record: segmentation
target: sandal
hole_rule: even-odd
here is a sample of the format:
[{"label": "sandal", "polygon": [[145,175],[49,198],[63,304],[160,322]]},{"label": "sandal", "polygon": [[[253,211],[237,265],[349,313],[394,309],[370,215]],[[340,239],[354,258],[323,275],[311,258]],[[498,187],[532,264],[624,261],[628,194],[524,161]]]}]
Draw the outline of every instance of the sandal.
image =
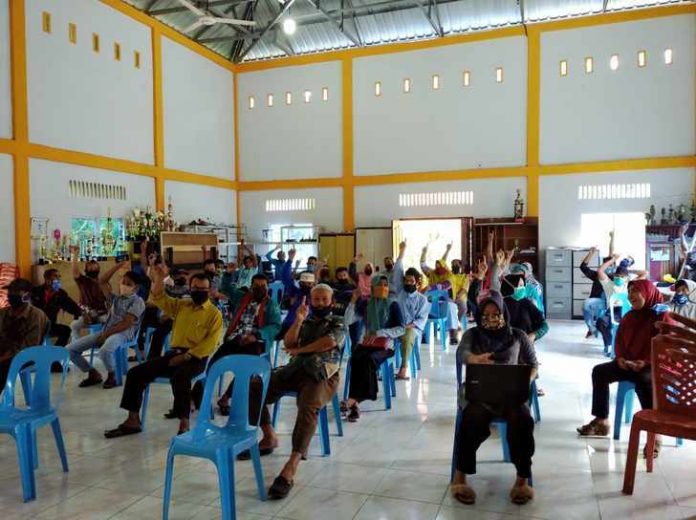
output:
[{"label": "sandal", "polygon": [[128,426],[124,424],[120,424],[117,428],[110,430],[106,430],[104,433],[105,438],[109,439],[121,437],[129,435],[137,434],[142,432],[141,426],[135,427]]},{"label": "sandal", "polygon": [[341,414],[344,415],[345,415],[348,413],[349,409],[347,402],[342,400],[341,402],[340,400],[340,406],[339,406]]},{"label": "sandal", "polygon": [[451,484],[450,487],[453,499],[454,498],[461,503],[467,505],[474,505],[476,498],[476,494],[474,490],[466,483],[461,484]]},{"label": "sandal", "polygon": [[284,477],[279,475],[274,481],[268,491],[268,498],[276,500],[285,498],[293,487],[295,482],[289,481]]},{"label": "sandal", "polygon": [[410,377],[408,376],[399,376],[398,373],[395,377],[395,380],[410,381]]},{"label": "sandal", "polygon": [[353,423],[357,422],[360,417],[360,413],[359,409],[357,405],[353,405],[350,409],[350,411],[347,416],[347,421]]},{"label": "sandal", "polygon": [[534,498],[534,490],[525,482],[522,486],[514,485],[510,492],[510,497],[512,502],[517,505],[524,505]]},{"label": "sandal", "polygon": [[591,422],[576,429],[580,436],[587,437],[604,437],[608,436],[609,432],[609,425],[600,424],[597,419],[593,419]]},{"label": "sandal", "polygon": [[[662,441],[659,440],[655,440],[655,442],[653,452],[653,459],[659,458],[658,457],[661,451]],[[648,459],[648,447],[647,442],[646,444],[643,451],[644,458]]]}]

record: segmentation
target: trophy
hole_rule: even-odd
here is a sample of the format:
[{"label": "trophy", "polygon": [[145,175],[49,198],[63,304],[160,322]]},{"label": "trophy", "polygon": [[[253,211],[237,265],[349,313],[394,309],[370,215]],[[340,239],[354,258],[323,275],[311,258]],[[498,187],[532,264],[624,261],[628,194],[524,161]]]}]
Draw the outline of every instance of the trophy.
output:
[{"label": "trophy", "polygon": [[521,193],[519,189],[516,190],[517,195],[514,201],[514,217],[515,221],[519,221],[523,220],[524,206],[524,202],[521,196]]}]

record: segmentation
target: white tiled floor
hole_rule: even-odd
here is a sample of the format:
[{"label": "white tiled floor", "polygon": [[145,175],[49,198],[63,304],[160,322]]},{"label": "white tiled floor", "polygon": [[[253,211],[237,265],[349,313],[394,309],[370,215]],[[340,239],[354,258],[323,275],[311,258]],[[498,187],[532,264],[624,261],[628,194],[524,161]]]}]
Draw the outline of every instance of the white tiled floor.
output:
[{"label": "white tiled floor", "polygon": [[[696,441],[677,449],[669,438],[652,475],[645,474],[644,462],[640,462],[634,497],[625,497],[620,493],[629,427],[623,428],[621,441],[578,439],[574,429],[589,417],[591,366],[605,360],[597,343],[583,341],[584,330],[579,322],[553,322],[550,334],[539,344],[542,384],[548,395],[541,399],[542,419],[535,432],[537,451],[534,459],[535,501],[523,507],[513,506],[506,497],[514,476],[514,468],[501,462],[501,448],[495,434],[480,448],[479,473],[470,480],[478,493],[477,505],[468,508],[452,500],[448,493],[455,401],[453,349],[445,353],[422,346],[423,372],[416,382],[399,382],[393,411],[384,412],[382,400],[365,405],[366,412],[358,424],[345,424],[345,438],[331,437],[332,456],[320,458],[318,442],[313,445],[310,459],[301,465],[295,489],[285,501],[259,502],[249,462],[236,463],[237,518],[245,519],[279,518],[298,519],[380,519],[415,520],[504,519],[514,517],[561,519],[675,519],[696,518]],[[117,408],[122,390],[78,389],[79,376],[72,370],[61,414],[71,472],[63,475],[49,430],[42,431],[39,438],[41,466],[37,473],[38,499],[26,505],[22,502],[14,444],[8,436],[0,438],[0,518],[93,519],[160,519],[167,443],[177,424],[161,418],[170,403],[170,387],[160,384],[153,387],[147,433],[123,439],[105,440],[102,431],[119,423],[124,413]],[[213,466],[205,461],[176,457],[172,518],[214,519],[220,517],[218,485]],[[269,485],[288,456],[295,403],[285,400],[281,416],[282,448],[264,461],[265,479]]]}]

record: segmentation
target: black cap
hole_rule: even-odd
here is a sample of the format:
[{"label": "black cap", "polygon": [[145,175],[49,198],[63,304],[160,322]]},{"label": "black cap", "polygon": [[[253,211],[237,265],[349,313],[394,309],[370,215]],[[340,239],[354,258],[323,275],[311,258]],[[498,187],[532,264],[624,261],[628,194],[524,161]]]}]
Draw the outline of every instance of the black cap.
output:
[{"label": "black cap", "polygon": [[9,291],[20,291],[31,292],[33,287],[30,281],[22,278],[17,278],[4,287]]}]

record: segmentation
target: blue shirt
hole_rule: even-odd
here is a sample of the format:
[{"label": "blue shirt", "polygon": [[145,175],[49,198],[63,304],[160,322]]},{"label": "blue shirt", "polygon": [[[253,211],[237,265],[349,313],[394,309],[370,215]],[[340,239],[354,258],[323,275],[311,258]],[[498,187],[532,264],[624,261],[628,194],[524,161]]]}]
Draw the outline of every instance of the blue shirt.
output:
[{"label": "blue shirt", "polygon": [[104,328],[105,330],[123,321],[128,314],[133,315],[136,319],[135,323],[128,329],[122,332],[129,340],[133,339],[137,333],[140,325],[141,318],[145,310],[145,303],[141,297],[136,294],[128,296],[113,296],[112,300],[112,304],[108,314]]},{"label": "blue shirt", "polygon": [[274,276],[274,281],[282,280],[282,270],[285,264],[285,262],[272,257],[274,251],[270,251],[264,255],[268,262],[270,262],[273,268]]},{"label": "blue shirt", "polygon": [[430,310],[430,303],[425,295],[418,292],[408,293],[402,290],[398,294],[396,300],[400,305],[405,325],[413,323],[419,332],[423,332],[428,319],[428,315]]},{"label": "blue shirt", "polygon": [[380,272],[381,275],[387,277],[389,285],[389,297],[394,298],[402,291],[404,275],[403,263],[401,259],[397,259],[391,271]]}]

